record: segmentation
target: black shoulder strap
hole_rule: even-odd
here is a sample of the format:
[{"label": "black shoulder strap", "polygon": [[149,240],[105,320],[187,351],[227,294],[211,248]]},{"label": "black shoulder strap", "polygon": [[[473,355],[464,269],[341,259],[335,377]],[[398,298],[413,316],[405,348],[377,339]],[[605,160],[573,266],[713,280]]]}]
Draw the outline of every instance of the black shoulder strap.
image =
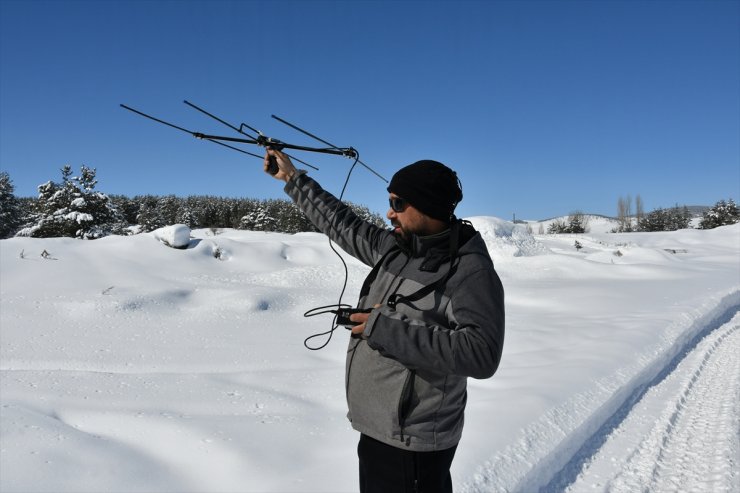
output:
[{"label": "black shoulder strap", "polygon": [[360,299],[368,294],[370,290],[371,285],[375,280],[381,267],[387,259],[391,257],[391,254],[395,253],[397,256],[401,253],[400,248],[394,247],[385,252],[381,257],[375,264],[370,272],[366,278],[361,288],[359,298]]},{"label": "black shoulder strap", "polygon": [[450,267],[447,273],[428,285],[424,286],[415,292],[409,295],[392,294],[387,301],[387,305],[394,309],[399,302],[410,304],[411,303],[419,300],[435,291],[439,287],[445,284],[454,273],[459,263],[457,256],[459,245],[459,241],[461,221],[456,219],[451,226],[450,237]]}]

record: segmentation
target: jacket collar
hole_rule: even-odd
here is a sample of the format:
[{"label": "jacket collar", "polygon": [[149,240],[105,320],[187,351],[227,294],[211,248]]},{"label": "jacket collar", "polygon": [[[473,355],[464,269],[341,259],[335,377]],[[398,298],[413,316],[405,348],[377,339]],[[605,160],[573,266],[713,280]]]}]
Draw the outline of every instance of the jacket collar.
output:
[{"label": "jacket collar", "polygon": [[460,254],[460,248],[470,240],[477,233],[473,227],[467,222],[460,221],[451,228],[433,235],[423,236],[412,235],[409,240],[405,240],[399,236],[396,236],[397,243],[402,251],[411,258],[423,258],[424,260],[419,267],[423,271],[437,271],[440,265],[450,259],[451,250],[453,246],[451,239],[451,232],[454,231],[457,236],[457,241],[455,242],[453,255],[456,256]]},{"label": "jacket collar", "polygon": [[449,247],[450,229],[444,231],[433,235],[424,236],[412,235],[409,239],[405,239],[399,235],[396,236],[396,241],[399,246],[409,257],[416,258],[426,257],[431,252],[435,250],[445,250]]}]

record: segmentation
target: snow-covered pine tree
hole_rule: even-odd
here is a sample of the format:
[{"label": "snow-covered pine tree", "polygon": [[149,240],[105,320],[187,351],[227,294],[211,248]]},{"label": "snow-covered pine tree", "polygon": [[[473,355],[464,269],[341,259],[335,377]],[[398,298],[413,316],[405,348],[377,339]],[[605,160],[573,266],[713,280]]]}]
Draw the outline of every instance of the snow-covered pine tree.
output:
[{"label": "snow-covered pine tree", "polygon": [[256,206],[256,208],[241,219],[240,228],[253,231],[275,231],[277,222],[268,209],[267,203],[263,202]]},{"label": "snow-covered pine tree", "polygon": [[279,219],[278,230],[284,232],[288,233],[307,232],[311,232],[318,231],[303,213],[298,206],[291,201],[284,201],[284,202]]},{"label": "snow-covered pine tree", "polygon": [[740,222],[740,210],[731,197],[728,201],[722,200],[718,201],[713,207],[706,211],[704,213],[699,225],[699,229],[712,229],[721,226],[734,224]]},{"label": "snow-covered pine tree", "polygon": [[587,232],[588,223],[588,219],[581,211],[577,211],[570,214],[568,220],[568,233],[583,233]]},{"label": "snow-covered pine tree", "polygon": [[95,190],[97,183],[95,168],[89,168],[83,165],[79,176],[72,179],[79,186],[80,194],[72,203],[72,213],[82,214],[93,218],[89,221],[80,223],[80,227],[76,232],[76,238],[94,239],[121,232],[123,225],[123,219],[108,196],[101,192]]},{"label": "snow-covered pine tree", "polygon": [[667,219],[667,214],[665,210],[661,208],[657,208],[644,216],[638,225],[638,230],[644,232],[665,231]]},{"label": "snow-covered pine tree", "polygon": [[140,198],[138,213],[136,216],[136,223],[141,226],[142,230],[146,232],[153,231],[166,225],[164,220],[161,216],[160,211],[157,205],[158,201],[157,197],[149,195],[147,195]]},{"label": "snow-covered pine tree", "polygon": [[[580,210],[569,214],[567,221],[565,219],[561,218],[554,220],[548,227],[547,234],[578,234],[587,232],[588,228],[588,219]],[[542,225],[540,225],[540,229],[542,229]]]},{"label": "snow-covered pine tree", "polygon": [[638,231],[646,232],[667,231],[675,231],[681,229],[685,229],[690,226],[691,214],[686,206],[682,207],[676,206],[670,209],[658,208],[645,215],[638,223]]},{"label": "snow-covered pine tree", "polygon": [[177,218],[180,207],[181,200],[174,195],[169,195],[161,197],[157,200],[157,208],[158,214],[164,224],[168,226],[178,223]]},{"label": "snow-covered pine tree", "polygon": [[353,211],[356,214],[362,219],[382,228],[386,227],[386,222],[384,218],[380,215],[376,213],[371,212],[368,207],[350,202],[346,202]]},{"label": "snow-covered pine tree", "polygon": [[556,219],[548,226],[547,233],[550,234],[560,234],[567,233],[568,227],[564,219]]},{"label": "snow-covered pine tree", "polygon": [[124,221],[127,225],[132,225],[137,223],[136,219],[139,209],[139,197],[129,198],[127,196],[119,195],[109,195],[110,199],[116,209],[122,217]]},{"label": "snow-covered pine tree", "polygon": [[183,201],[182,208],[179,213],[178,223],[186,224],[192,229],[201,227],[200,219],[198,211],[200,206],[200,198],[193,195],[189,196]]},{"label": "snow-covered pine tree", "polygon": [[182,206],[178,211],[176,219],[176,224],[183,224],[187,226],[192,229],[195,227],[196,223],[194,214],[191,211],[187,206]]},{"label": "snow-covered pine tree", "polygon": [[22,219],[21,216],[20,204],[14,193],[14,187],[8,173],[4,171],[0,173],[0,238],[6,238],[13,235],[19,227]]},{"label": "snow-covered pine tree", "polygon": [[680,207],[677,205],[671,210],[672,214],[671,231],[690,228],[691,218],[691,214],[687,206]]},{"label": "snow-covered pine tree", "polygon": [[107,195],[93,190],[98,182],[95,178],[96,170],[82,165],[80,176],[73,177],[71,166],[65,165],[62,169],[62,183],[58,184],[51,181],[38,186],[39,194],[34,213],[35,224],[20,231],[18,236],[45,237],[73,237],[85,239],[93,239],[120,232],[122,225],[122,219]]}]

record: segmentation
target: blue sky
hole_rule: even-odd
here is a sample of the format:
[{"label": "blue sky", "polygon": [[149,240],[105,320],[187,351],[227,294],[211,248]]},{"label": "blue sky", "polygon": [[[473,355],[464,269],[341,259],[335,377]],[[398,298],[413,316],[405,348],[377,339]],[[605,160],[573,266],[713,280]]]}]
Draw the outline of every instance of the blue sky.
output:
[{"label": "blue sky", "polygon": [[[486,2],[378,1],[0,1],[0,169],[9,173],[19,196],[35,195],[38,184],[59,178],[62,165],[96,167],[101,191],[112,194],[196,194],[264,198],[283,197],[280,184],[262,173],[260,161],[146,120],[118,107],[124,103],[192,130],[229,135],[233,132],[182,104],[184,98],[233,123],[245,122],[282,141],[303,145],[320,145],[269,117],[276,114],[335,144],[358,148],[363,161],[388,178],[400,167],[420,159],[436,159],[459,171],[465,195],[458,214],[541,219],[576,211],[615,215],[618,197],[641,195],[647,210],[679,204],[710,205],[723,198],[740,199],[740,1],[490,1]],[[385,183],[360,167],[353,173],[345,198],[384,213],[387,208]],[[295,153],[321,169],[310,173],[328,189],[338,194],[351,162],[346,158]]]}]

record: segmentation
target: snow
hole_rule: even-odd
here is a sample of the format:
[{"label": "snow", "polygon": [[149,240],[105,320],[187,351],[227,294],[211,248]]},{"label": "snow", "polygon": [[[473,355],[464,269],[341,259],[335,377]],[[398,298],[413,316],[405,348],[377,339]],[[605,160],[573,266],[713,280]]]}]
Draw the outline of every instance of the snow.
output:
[{"label": "snow", "polygon": [[177,249],[187,248],[190,242],[191,232],[190,228],[188,226],[181,224],[175,224],[177,225],[168,226],[158,229],[152,232],[153,236],[166,245]]},{"label": "snow", "polygon": [[[343,371],[347,332],[340,328],[323,351],[309,351],[302,346],[305,337],[328,330],[331,317],[303,318],[307,309],[336,302],[345,276],[324,235],[309,233],[292,235],[231,230],[187,230],[172,226],[157,232],[95,240],[12,238],[0,242],[0,491],[108,492],[357,491],[356,434],[345,419]],[[484,236],[506,290],[507,328],[503,359],[497,375],[487,380],[470,380],[465,430],[452,469],[456,492],[629,491],[645,487],[672,490],[677,480],[703,491],[737,491],[738,347],[740,295],[740,224],[704,231],[610,234],[595,228],[583,235],[529,235],[525,227],[494,218],[469,218]],[[344,301],[352,304],[369,269],[346,255],[350,279]]]},{"label": "snow", "polygon": [[736,314],[731,321],[712,331],[664,378],[651,387],[622,423],[607,438],[606,442],[567,491],[571,493],[602,488],[612,492],[655,491],[740,491],[740,475],[732,474],[732,469],[737,470],[740,448],[736,406],[740,386],[740,314]]},{"label": "snow", "polygon": [[64,218],[77,222],[79,224],[83,222],[90,222],[94,220],[93,216],[87,213],[77,212],[79,211],[75,211],[67,213]]}]

